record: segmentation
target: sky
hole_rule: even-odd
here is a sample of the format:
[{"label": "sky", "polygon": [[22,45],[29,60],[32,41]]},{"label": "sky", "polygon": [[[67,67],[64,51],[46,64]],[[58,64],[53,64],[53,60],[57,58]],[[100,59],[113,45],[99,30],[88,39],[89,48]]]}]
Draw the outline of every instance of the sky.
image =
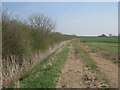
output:
[{"label": "sky", "polygon": [[3,2],[2,5],[2,9],[6,9],[9,11],[11,11],[16,14],[20,15],[21,19],[27,19],[27,17],[33,14],[38,13],[42,13],[46,16],[50,17],[56,21],[57,22],[57,26],[56,31],[64,34],[68,34],[82,36],[94,36],[103,34],[103,33],[108,35],[109,34],[113,34],[117,35],[118,33],[118,3],[116,2]]}]

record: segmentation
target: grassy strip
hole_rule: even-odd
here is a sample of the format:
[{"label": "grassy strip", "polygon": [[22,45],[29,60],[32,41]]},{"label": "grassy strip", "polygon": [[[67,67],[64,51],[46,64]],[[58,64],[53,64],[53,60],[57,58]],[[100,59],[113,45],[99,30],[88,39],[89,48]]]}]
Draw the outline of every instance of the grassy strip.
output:
[{"label": "grassy strip", "polygon": [[[28,81],[29,83],[29,79],[30,81],[32,77],[32,79],[35,78],[36,73],[37,74],[42,74],[42,72],[40,71],[44,70],[44,65],[45,67],[51,58],[52,57],[54,57],[55,52],[50,55],[45,59],[34,67],[23,75],[19,80],[19,81],[15,83],[10,85],[9,88],[13,88],[17,86],[14,84],[19,83],[20,85],[20,87],[23,87]],[[38,71],[39,69],[39,73]]]},{"label": "grassy strip", "polygon": [[[20,88],[54,88],[56,84],[56,78],[61,70],[64,62],[67,57],[69,50],[66,45],[60,52],[50,55],[50,56],[37,65],[23,76],[20,78],[19,83],[20,84]],[[47,65],[48,61],[54,56],[56,56],[56,58],[55,58],[56,60],[55,59],[53,63],[52,61],[52,65]],[[46,64],[47,66],[43,71],[43,69]],[[41,71],[42,69],[42,73]]]},{"label": "grassy strip", "polygon": [[98,69],[97,64],[89,55],[88,52],[87,52],[81,48],[78,44],[79,42],[76,41],[76,43],[74,43],[74,46],[76,50],[80,55],[80,56],[82,59],[83,60],[87,61],[86,62],[86,68],[87,66],[90,70],[97,71],[98,71],[97,67]]}]

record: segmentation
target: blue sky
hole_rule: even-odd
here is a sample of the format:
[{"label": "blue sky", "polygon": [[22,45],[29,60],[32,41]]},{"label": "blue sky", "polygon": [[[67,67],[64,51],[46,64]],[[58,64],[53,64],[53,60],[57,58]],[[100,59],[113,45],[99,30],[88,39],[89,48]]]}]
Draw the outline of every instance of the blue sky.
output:
[{"label": "blue sky", "polygon": [[20,15],[21,19],[25,19],[30,15],[34,13],[43,13],[43,14],[52,18],[57,21],[57,27],[56,31],[66,34],[86,35],[99,35],[103,33],[108,34],[112,33],[117,35],[118,31],[118,3],[116,2],[3,2],[2,5],[3,9],[7,9],[14,12],[15,13]]}]

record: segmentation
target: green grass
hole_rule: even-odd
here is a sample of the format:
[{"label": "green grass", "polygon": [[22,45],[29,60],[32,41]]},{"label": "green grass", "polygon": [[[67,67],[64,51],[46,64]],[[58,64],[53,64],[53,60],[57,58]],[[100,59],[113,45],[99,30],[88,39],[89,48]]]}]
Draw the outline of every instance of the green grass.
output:
[{"label": "green grass", "polygon": [[87,44],[90,48],[92,52],[93,51],[100,54],[105,57],[110,59],[113,60],[114,63],[119,63],[119,61],[116,61],[118,54],[118,50],[119,44],[118,46],[119,42],[118,44],[118,38],[105,38],[97,37],[99,38],[95,37],[97,38],[82,38],[81,37],[80,42]]},{"label": "green grass", "polygon": [[90,48],[91,50],[97,53],[101,53],[100,54],[104,56],[102,57],[106,57],[110,59],[111,61],[112,59],[112,62],[120,64],[120,61],[117,59],[118,55],[118,44],[116,43],[108,43],[110,44],[106,43],[100,43],[95,42],[91,43],[86,43]]},{"label": "green grass", "polygon": [[[51,55],[40,63],[33,68],[29,71],[24,74],[19,80],[20,88],[55,88],[56,84],[56,79],[58,76],[60,71],[61,71],[63,64],[67,57],[69,50],[66,45],[62,50],[63,51],[61,51],[57,53],[55,53]],[[52,61],[52,65],[47,65],[49,61],[54,55],[55,57],[55,59],[53,63]],[[14,87],[14,85],[11,85],[11,87]],[[46,66],[45,70],[44,67],[44,66]]]},{"label": "green grass", "polygon": [[113,38],[115,37],[111,38],[113,37],[109,38],[105,37],[90,37],[88,38],[80,38],[80,42],[99,42],[112,43],[118,43],[118,38]]},{"label": "green grass", "polygon": [[112,55],[113,53],[115,56],[118,52],[118,44],[116,43],[108,43],[110,44],[106,43],[101,43],[94,42],[90,43],[85,43],[90,46],[91,46],[91,48],[95,50],[100,52],[104,52]]},{"label": "green grass", "polygon": [[81,53],[81,58],[87,62],[86,66],[90,68],[92,70],[98,71],[97,70],[97,65],[95,61],[94,63],[94,60],[90,57],[86,51],[85,51],[80,47],[78,48],[80,55]]},{"label": "green grass", "polygon": [[82,60],[84,60],[86,62],[86,66],[91,70],[96,71],[98,71],[97,67],[98,69],[97,64],[89,55],[89,53],[84,50],[82,49],[84,48],[82,48],[78,45],[79,41],[77,43],[77,40],[75,44],[74,42],[74,46],[77,51],[79,54]]},{"label": "green grass", "polygon": [[97,52],[104,53],[102,54],[107,54],[111,56],[112,55],[113,56],[117,56],[118,54],[118,38],[103,38],[97,37],[99,38],[95,37],[97,38],[81,38],[80,41],[81,42],[85,43],[90,46],[91,50],[93,50]]}]

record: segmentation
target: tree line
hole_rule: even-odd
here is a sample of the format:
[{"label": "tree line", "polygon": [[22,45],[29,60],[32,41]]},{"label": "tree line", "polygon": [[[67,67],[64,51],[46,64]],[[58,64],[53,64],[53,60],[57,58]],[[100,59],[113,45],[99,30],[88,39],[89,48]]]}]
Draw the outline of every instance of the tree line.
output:
[{"label": "tree line", "polygon": [[48,49],[51,46],[62,41],[71,39],[77,37],[74,35],[65,35],[58,32],[55,32],[56,25],[56,21],[51,18],[46,16],[43,14],[33,14],[29,16],[28,17],[26,20],[21,20],[19,19],[19,15],[16,15],[10,12],[6,11],[2,11],[2,58],[12,58],[9,56],[14,55],[18,57],[19,57],[19,61],[17,58],[16,62],[20,64],[22,63],[23,57],[23,56],[30,57],[32,53],[39,51],[43,51]]}]

